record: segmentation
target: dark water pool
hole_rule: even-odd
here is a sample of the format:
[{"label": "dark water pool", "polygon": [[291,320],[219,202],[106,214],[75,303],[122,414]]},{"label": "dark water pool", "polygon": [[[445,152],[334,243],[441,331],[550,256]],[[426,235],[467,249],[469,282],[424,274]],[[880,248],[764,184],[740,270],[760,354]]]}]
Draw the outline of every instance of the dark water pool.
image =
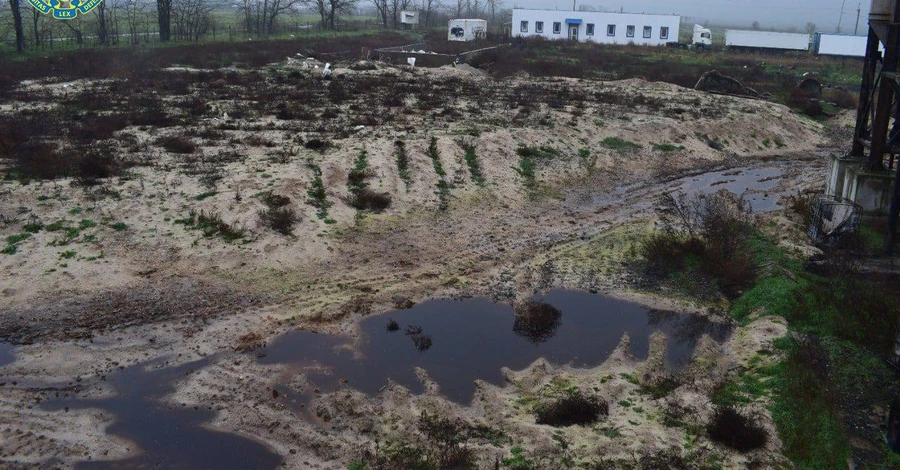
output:
[{"label": "dark water pool", "polygon": [[[650,334],[661,330],[669,339],[666,360],[674,369],[690,360],[696,342],[704,332],[722,341],[729,331],[697,317],[653,311],[631,303],[583,292],[555,291],[515,313],[512,307],[483,299],[430,301],[410,309],[367,318],[361,322],[357,350],[350,337],[318,335],[300,330],[286,334],[264,349],[253,352],[261,363],[286,364],[309,373],[310,384],[325,391],[348,386],[373,395],[392,378],[417,393],[423,392],[413,367],[425,368],[447,397],[462,404],[472,398],[475,378],[502,385],[501,367],[522,369],[541,356],[556,364],[594,366],[606,360],[626,332],[631,338],[631,352],[640,358],[647,355]],[[43,408],[62,413],[65,409],[96,408],[116,416],[108,432],[132,441],[142,452],[134,458],[112,462],[81,462],[77,468],[261,469],[278,467],[283,460],[260,443],[235,435],[207,430],[202,426],[213,418],[214,411],[164,404],[164,397],[173,392],[179,379],[216,361],[213,356],[180,366],[165,368],[150,363],[132,366],[111,374],[108,378],[117,395],[102,399],[57,398],[43,403]],[[303,405],[312,397],[310,390],[297,394],[283,385],[276,385],[287,405],[297,403],[298,419],[310,419]],[[390,319],[396,321],[397,331],[385,329]]]},{"label": "dark water pool", "polygon": [[13,363],[15,360],[15,355],[13,351],[14,347],[12,345],[0,342],[0,367]]},{"label": "dark water pool", "polygon": [[45,402],[43,408],[63,413],[67,406],[70,410],[89,408],[100,409],[115,416],[115,421],[108,429],[108,433],[131,440],[143,452],[134,458],[119,461],[83,462],[76,466],[80,469],[126,469],[143,468],[192,469],[275,469],[283,460],[262,444],[233,434],[211,431],[201,426],[213,418],[214,411],[164,404],[162,398],[173,392],[175,383],[189,374],[210,364],[212,357],[177,367],[159,368],[144,364],[129,367],[110,375],[109,379],[117,392],[117,396],[101,399],[58,399]]},{"label": "dark water pool", "polygon": [[[727,328],[712,324],[698,317],[654,311],[635,304],[585,292],[553,291],[548,296],[534,300],[554,306],[561,314],[553,326],[534,331],[517,324],[513,307],[483,299],[429,301],[408,310],[398,311],[366,319],[361,322],[358,349],[351,348],[353,341],[347,337],[320,335],[303,331],[288,333],[266,348],[261,362],[291,364],[306,372],[312,385],[325,391],[348,386],[369,394],[375,394],[392,379],[419,394],[424,390],[414,372],[415,367],[422,367],[440,387],[441,393],[453,401],[467,404],[474,392],[475,378],[499,385],[503,383],[501,368],[521,369],[542,357],[555,364],[569,364],[579,367],[596,366],[606,360],[626,332],[631,340],[630,352],[641,359],[648,354],[650,334],[658,330],[668,337],[666,362],[676,369],[690,360],[697,340],[706,333],[721,341],[728,335]],[[422,335],[430,336],[431,346],[422,351],[406,330],[411,326],[422,328]],[[399,330],[390,333],[386,327],[390,318],[398,323]]]}]

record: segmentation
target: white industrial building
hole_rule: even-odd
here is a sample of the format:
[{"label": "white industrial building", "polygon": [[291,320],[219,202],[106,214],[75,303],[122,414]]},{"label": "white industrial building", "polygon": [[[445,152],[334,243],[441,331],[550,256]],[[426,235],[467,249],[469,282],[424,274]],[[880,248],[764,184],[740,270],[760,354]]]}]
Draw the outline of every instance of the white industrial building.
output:
[{"label": "white industrial building", "polygon": [[676,15],[664,15],[553,10],[513,9],[512,33],[513,37],[534,37],[539,36],[549,39],[566,39],[584,42],[588,41],[606,44],[632,44],[657,46],[679,42],[681,17]]}]

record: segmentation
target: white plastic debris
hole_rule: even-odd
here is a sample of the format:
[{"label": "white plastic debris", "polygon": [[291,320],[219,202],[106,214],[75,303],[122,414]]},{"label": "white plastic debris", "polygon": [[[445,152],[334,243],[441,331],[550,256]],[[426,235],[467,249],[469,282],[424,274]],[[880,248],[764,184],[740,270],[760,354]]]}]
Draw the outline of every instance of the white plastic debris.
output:
[{"label": "white plastic debris", "polygon": [[411,57],[407,59],[408,64],[413,68],[414,68],[416,63],[416,59],[415,57]]},{"label": "white plastic debris", "polygon": [[359,132],[365,129],[365,126],[361,125],[360,125],[353,127],[354,132]]},{"label": "white plastic debris", "polygon": [[332,73],[331,68],[331,64],[327,62],[323,71],[323,77],[327,77],[331,76]]}]

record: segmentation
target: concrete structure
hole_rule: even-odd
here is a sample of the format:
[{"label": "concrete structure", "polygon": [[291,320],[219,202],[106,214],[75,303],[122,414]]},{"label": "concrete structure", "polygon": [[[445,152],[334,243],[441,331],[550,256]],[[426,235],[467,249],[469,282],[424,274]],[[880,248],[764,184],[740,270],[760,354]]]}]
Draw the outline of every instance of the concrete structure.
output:
[{"label": "concrete structure", "polygon": [[818,55],[824,55],[850,57],[864,57],[866,52],[867,36],[859,36],[835,34],[816,33],[813,40],[813,52]]},{"label": "concrete structure", "polygon": [[487,30],[487,21],[479,19],[451,19],[448,24],[448,41],[457,41],[464,42],[477,40],[486,38]]},{"label": "concrete structure", "polygon": [[564,39],[605,44],[633,44],[658,46],[679,42],[681,17],[674,15],[657,15],[556,10],[541,10],[513,9],[512,33],[513,37],[543,37],[549,39]]},{"label": "concrete structure", "polygon": [[407,11],[405,10],[400,12],[400,24],[407,28],[413,28],[419,25],[420,21],[420,11]]},{"label": "concrete structure", "polygon": [[810,36],[806,34],[772,32],[766,31],[744,30],[726,30],[725,43],[726,47],[737,49],[768,49],[777,50],[808,51],[810,46]]},{"label": "concrete structure", "polygon": [[[861,199],[860,204],[869,201],[874,204],[883,198],[880,187],[884,185],[888,178],[893,178],[893,187],[890,193],[888,213],[888,234],[885,248],[888,254],[892,253],[900,217],[900,160],[897,156],[900,152],[898,136],[890,134],[891,122],[900,118],[900,112],[895,113],[895,97],[900,96],[900,28],[900,0],[872,0],[870,12],[865,61],[862,76],[856,126],[851,156],[866,159],[859,171],[851,172],[856,180],[855,189],[850,188],[848,193]],[[878,183],[873,179],[875,175],[882,175]],[[883,55],[879,50],[882,46],[884,50]],[[844,193],[848,192],[845,182]]]},{"label": "concrete structure", "polygon": [[830,160],[826,184],[826,195],[844,198],[854,202],[860,206],[866,215],[883,215],[888,213],[891,196],[891,185],[895,178],[890,172],[868,172],[863,169],[864,158],[849,156],[832,156]]}]

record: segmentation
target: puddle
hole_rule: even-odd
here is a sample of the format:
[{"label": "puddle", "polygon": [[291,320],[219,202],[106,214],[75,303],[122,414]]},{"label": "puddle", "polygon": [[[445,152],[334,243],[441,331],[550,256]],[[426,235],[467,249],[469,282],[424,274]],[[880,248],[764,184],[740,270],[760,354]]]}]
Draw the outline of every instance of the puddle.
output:
[{"label": "puddle", "polygon": [[[414,367],[422,367],[438,385],[442,394],[455,402],[467,404],[475,391],[474,380],[479,379],[498,385],[503,385],[502,367],[520,370],[542,357],[555,364],[570,364],[577,367],[593,367],[605,361],[619,343],[625,332],[631,337],[630,353],[644,359],[648,352],[650,334],[659,330],[669,338],[665,361],[675,370],[690,360],[697,340],[706,332],[721,342],[728,336],[728,328],[712,324],[699,317],[654,311],[634,304],[584,292],[554,291],[537,300],[551,305],[561,313],[557,318],[525,325],[517,321],[512,307],[483,299],[430,301],[405,310],[368,318],[361,322],[358,349],[353,348],[353,340],[348,337],[322,335],[301,331],[287,333],[266,348],[260,362],[268,364],[285,363],[306,374],[311,385],[326,392],[348,386],[373,396],[392,379],[418,394],[424,390],[415,374]],[[407,330],[411,324],[422,328],[422,336],[429,335],[432,344],[422,351]],[[390,318],[397,322],[399,331],[389,332],[386,327]]]},{"label": "puddle", "polygon": [[724,189],[737,196],[743,196],[753,212],[769,212],[781,209],[778,200],[786,194],[778,192],[771,192],[780,184],[783,170],[776,168],[739,168],[707,173],[678,180],[674,185],[674,189],[690,195],[698,193],[711,194]]},{"label": "puddle", "polygon": [[[420,394],[424,391],[413,370],[421,366],[441,388],[441,393],[457,403],[468,403],[474,392],[475,378],[502,386],[501,368],[523,369],[541,356],[555,364],[570,364],[577,367],[594,367],[608,358],[626,332],[631,338],[630,352],[641,359],[647,356],[650,334],[660,330],[669,338],[665,361],[675,370],[689,361],[697,341],[705,332],[721,342],[729,333],[726,326],[714,325],[701,318],[649,310],[638,305],[583,292],[553,291],[516,316],[512,307],[484,299],[430,301],[405,310],[363,319],[357,344],[348,336],[329,336],[300,331],[288,333],[255,353],[261,363],[290,363],[289,370],[306,372],[311,386],[326,391],[349,386],[374,396],[391,379]],[[283,460],[261,444],[241,436],[204,429],[203,425],[214,418],[214,411],[166,404],[162,401],[184,377],[215,362],[216,355],[177,367],[162,368],[157,364],[139,364],[115,372],[107,376],[117,395],[99,399],[61,398],[44,401],[42,408],[53,411],[93,408],[116,416],[107,432],[130,440],[141,452],[136,457],[118,461],[78,463],[77,469],[188,468],[243,469],[248,468],[276,468]],[[298,394],[282,384],[274,386],[283,403],[306,419],[314,419],[306,409],[313,390]],[[386,330],[389,319],[397,321],[397,331]]]},{"label": "puddle", "polygon": [[14,346],[12,345],[0,342],[0,367],[13,363],[15,361]]},{"label": "puddle", "polygon": [[75,409],[96,408],[115,415],[115,422],[109,426],[108,433],[131,440],[142,451],[140,455],[127,460],[79,463],[75,468],[86,469],[169,468],[174,469],[208,468],[223,469],[274,468],[281,464],[282,459],[257,442],[236,435],[208,430],[201,426],[213,418],[214,411],[164,404],[161,399],[172,392],[176,381],[213,362],[211,357],[177,367],[157,369],[145,364],[132,366],[111,374],[108,379],[115,388],[117,396],[100,399],[56,399],[45,402],[42,408],[65,413],[64,408]]}]

